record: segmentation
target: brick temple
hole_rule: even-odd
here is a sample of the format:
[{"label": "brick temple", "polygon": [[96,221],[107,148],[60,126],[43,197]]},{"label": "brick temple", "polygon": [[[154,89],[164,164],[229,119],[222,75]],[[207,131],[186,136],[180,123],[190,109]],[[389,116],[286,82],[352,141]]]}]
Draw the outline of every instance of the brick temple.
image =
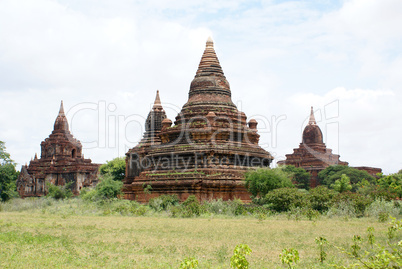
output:
[{"label": "brick temple", "polygon": [[[278,165],[292,165],[296,167],[300,167],[306,170],[312,175],[310,183],[310,187],[315,187],[321,183],[318,180],[318,173],[329,166],[336,165],[348,165],[348,162],[340,161],[340,156],[332,153],[332,149],[327,148],[323,140],[322,132],[316,122],[314,115],[313,106],[311,109],[309,121],[303,132],[302,141],[299,145],[299,148],[295,148],[292,154],[286,154],[286,159],[278,162]],[[380,168],[367,167],[361,166],[363,167],[353,167],[357,169],[366,171],[373,176],[377,173],[381,172]]]},{"label": "brick temple", "polygon": [[215,52],[212,39],[208,39],[207,43],[195,76],[191,83],[187,101],[175,119],[174,124],[167,118],[160,101],[159,92],[145,123],[145,132],[143,138],[138,145],[127,152],[126,176],[123,190],[125,198],[145,202],[151,198],[164,194],[176,194],[181,200],[185,200],[189,195],[195,195],[199,200],[218,199],[228,200],[238,198],[246,201],[250,201],[250,195],[244,186],[244,173],[251,167],[268,167],[272,161],[273,157],[258,145],[257,120],[251,119],[247,122],[246,114],[238,110],[232,101],[230,88]]},{"label": "brick temple", "polygon": [[19,176],[17,180],[17,191],[21,197],[33,197],[46,195],[46,183],[63,186],[68,183],[72,182],[70,187],[74,195],[78,195],[82,187],[88,187],[96,185],[98,176],[98,169],[100,165],[92,163],[90,159],[85,159],[82,153],[82,144],[70,134],[68,122],[64,112],[63,103],[62,101],[59,112],[54,124],[54,129],[50,135],[41,144],[41,155],[39,159],[36,153],[34,159],[30,161],[29,165],[23,165]]}]

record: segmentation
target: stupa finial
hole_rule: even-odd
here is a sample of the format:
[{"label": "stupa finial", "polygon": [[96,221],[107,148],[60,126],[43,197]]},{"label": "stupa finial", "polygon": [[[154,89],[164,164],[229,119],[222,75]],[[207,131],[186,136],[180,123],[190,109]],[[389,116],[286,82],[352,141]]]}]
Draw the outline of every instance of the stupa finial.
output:
[{"label": "stupa finial", "polygon": [[211,36],[209,36],[206,43],[206,47],[213,47],[213,43],[214,45],[213,40]]},{"label": "stupa finial", "polygon": [[314,114],[313,106],[311,106],[311,111],[309,120],[309,124],[312,125],[316,125],[316,122]]},{"label": "stupa finial", "polygon": [[59,111],[59,115],[64,115],[64,109],[63,100],[61,100],[60,110]]},{"label": "stupa finial", "polygon": [[157,90],[155,101],[153,106],[153,110],[155,110],[162,111],[163,109],[162,105],[161,104],[159,93],[159,90]]}]

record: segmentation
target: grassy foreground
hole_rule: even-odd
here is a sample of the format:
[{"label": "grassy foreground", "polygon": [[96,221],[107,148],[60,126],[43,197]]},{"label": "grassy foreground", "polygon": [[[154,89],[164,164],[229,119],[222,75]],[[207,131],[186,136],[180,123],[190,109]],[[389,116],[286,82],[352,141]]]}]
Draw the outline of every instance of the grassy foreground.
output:
[{"label": "grassy foreground", "polygon": [[[170,218],[162,214],[143,216],[121,216],[117,215],[99,216],[89,214],[64,214],[65,210],[56,208],[49,210],[23,210],[19,212],[0,212],[0,268],[7,268],[139,268],[178,268],[182,260],[187,257],[193,257],[199,260],[199,268],[229,268],[230,262],[234,247],[240,243],[249,245],[253,252],[247,258],[250,263],[250,268],[285,268],[280,262],[279,255],[283,248],[296,248],[301,256],[297,268],[331,268],[330,264],[347,264],[348,258],[332,245],[349,248],[352,243],[351,239],[355,234],[366,238],[368,226],[374,227],[377,242],[385,242],[387,225],[373,218],[346,219],[322,217],[316,221],[300,220],[288,220],[285,215],[275,215],[262,220],[252,216],[230,217]],[[330,244],[327,248],[328,258],[322,266],[318,261],[319,251],[314,239],[319,236],[325,236]]]}]

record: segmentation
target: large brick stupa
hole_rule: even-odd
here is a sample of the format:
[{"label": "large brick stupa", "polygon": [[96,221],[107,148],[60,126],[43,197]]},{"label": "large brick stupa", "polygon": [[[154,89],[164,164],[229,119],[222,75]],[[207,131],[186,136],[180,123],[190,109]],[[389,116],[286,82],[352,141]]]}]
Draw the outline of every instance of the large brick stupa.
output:
[{"label": "large brick stupa", "polygon": [[123,189],[125,198],[145,202],[151,198],[164,194],[177,194],[181,200],[185,200],[189,195],[194,195],[200,200],[221,198],[225,200],[239,198],[246,201],[250,200],[250,195],[244,187],[244,172],[251,167],[268,167],[273,159],[269,152],[261,148],[258,144],[257,122],[253,119],[248,121],[244,112],[239,111],[231,99],[231,90],[215,52],[212,39],[208,39],[203,55],[194,79],[191,83],[188,99],[175,119],[174,124],[167,118],[159,99],[158,93],[155,103],[146,121],[146,131],[143,138],[137,146],[127,152],[126,176]]}]

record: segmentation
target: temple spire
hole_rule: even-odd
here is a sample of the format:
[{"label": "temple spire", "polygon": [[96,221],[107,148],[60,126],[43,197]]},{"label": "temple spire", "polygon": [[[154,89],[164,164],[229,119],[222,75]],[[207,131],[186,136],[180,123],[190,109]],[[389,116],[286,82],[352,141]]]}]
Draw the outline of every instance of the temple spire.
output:
[{"label": "temple spire", "polygon": [[163,111],[163,107],[162,107],[159,95],[159,90],[157,90],[157,92],[155,100],[153,107],[153,110],[158,111]]},{"label": "temple spire", "polygon": [[64,116],[65,115],[64,112],[63,100],[61,100],[61,103],[59,111],[59,116],[63,116],[62,115]]},{"label": "temple spire", "polygon": [[205,74],[205,75],[209,75],[212,73],[222,75],[224,75],[223,71],[221,67],[218,59],[214,49],[214,45],[213,41],[211,37],[209,37],[206,43],[206,47],[205,49],[198,68],[196,75],[197,76]]},{"label": "temple spire", "polygon": [[311,106],[311,111],[309,121],[309,125],[316,125],[316,119],[315,121],[313,106]]},{"label": "temple spire", "polygon": [[68,125],[67,119],[65,115],[64,110],[63,101],[61,101],[60,110],[59,108],[59,113],[55,121],[54,127],[54,131],[59,130],[68,131],[69,128]]}]

